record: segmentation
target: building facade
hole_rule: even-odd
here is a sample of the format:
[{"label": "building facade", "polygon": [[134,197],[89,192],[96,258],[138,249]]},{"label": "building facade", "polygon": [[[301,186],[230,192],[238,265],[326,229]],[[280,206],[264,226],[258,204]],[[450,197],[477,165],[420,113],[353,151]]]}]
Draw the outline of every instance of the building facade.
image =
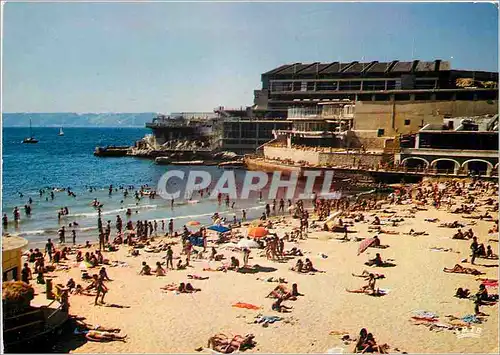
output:
[{"label": "building facade", "polygon": [[498,104],[498,73],[480,71],[452,70],[449,62],[438,60],[430,62],[416,60],[411,62],[392,61],[386,62],[314,63],[307,64],[299,63],[283,65],[261,75],[262,88],[254,92],[254,110],[269,116],[286,117],[289,109],[294,107],[313,108],[322,103],[337,100],[349,100],[355,102],[355,111],[353,123],[353,130],[379,131],[388,136],[413,132],[430,123],[439,123],[446,118],[473,115],[496,114]]}]

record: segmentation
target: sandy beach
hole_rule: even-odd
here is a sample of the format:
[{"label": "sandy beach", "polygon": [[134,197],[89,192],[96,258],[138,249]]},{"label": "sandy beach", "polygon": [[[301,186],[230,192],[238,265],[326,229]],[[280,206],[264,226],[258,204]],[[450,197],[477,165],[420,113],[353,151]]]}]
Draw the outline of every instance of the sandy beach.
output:
[{"label": "sandy beach", "polygon": [[[192,259],[191,266],[184,270],[168,271],[164,277],[138,275],[144,260],[152,267],[159,261],[163,262],[165,253],[148,253],[141,249],[139,257],[128,256],[129,247],[121,246],[119,251],[103,253],[106,259],[127,263],[124,267],[105,267],[112,281],[104,283],[109,289],[104,302],[128,308],[94,306],[94,296],[70,295],[70,313],[84,318],[90,324],[121,328],[121,334],[127,334],[126,342],[96,343],[76,335],[68,342],[59,345],[63,350],[80,353],[194,353],[196,348],[206,347],[208,338],[219,332],[229,336],[254,334],[256,346],[247,353],[324,353],[333,348],[338,352],[352,352],[355,342],[340,339],[346,334],[354,340],[362,327],[372,333],[379,344],[390,344],[389,353],[498,353],[498,304],[482,307],[484,323],[472,325],[477,337],[459,337],[456,330],[431,329],[412,320],[412,312],[420,310],[437,313],[440,323],[450,324],[447,315],[461,317],[474,314],[474,301],[453,297],[457,288],[468,288],[473,295],[481,283],[478,278],[498,279],[498,260],[478,258],[475,265],[470,264],[470,240],[451,239],[457,229],[439,227],[440,223],[458,221],[464,224],[463,232],[471,228],[481,244],[491,245],[494,253],[498,255],[498,242],[489,241],[498,238],[498,233],[487,234],[494,225],[493,220],[465,219],[462,214],[451,214],[447,205],[439,208],[428,205],[416,212],[413,205],[392,205],[387,201],[383,208],[395,213],[385,213],[379,210],[361,212],[366,220],[350,226],[349,241],[342,241],[343,234],[310,229],[306,239],[285,243],[285,251],[297,246],[305,254],[282,262],[267,260],[263,250],[251,249],[249,264],[268,268],[265,272],[251,273],[203,271],[206,267],[217,268],[222,262]],[[270,278],[285,278],[288,287],[297,282],[300,295],[296,301],[284,301],[285,305],[294,307],[290,313],[281,314],[271,310],[272,298],[265,298],[279,283],[265,281]],[[388,292],[382,297],[374,297],[364,294],[348,293],[345,289],[357,289],[366,284],[365,279],[352,276],[364,270],[384,274],[385,278],[377,280],[377,287]],[[394,231],[400,234],[379,234],[381,244],[390,245],[385,249],[369,248],[358,256],[359,242],[353,238],[371,238],[377,233],[370,228],[375,216],[379,216],[385,230]],[[68,255],[70,270],[51,272],[55,282],[65,284],[70,277],[84,286],[74,255]],[[168,283],[191,282],[200,292],[185,295],[159,289]],[[315,268],[325,272],[310,274],[298,273],[290,270],[298,258],[311,260]],[[271,231],[281,237],[299,224],[286,213],[283,222],[275,223]],[[479,269],[484,275],[478,276],[443,272],[443,268],[453,268],[455,264]],[[382,260],[393,259],[394,267],[370,267],[363,264],[380,252]],[[283,320],[265,326],[253,323],[258,314],[280,316]],[[156,238],[152,245],[162,242],[178,242],[174,247],[174,266],[181,251],[181,241],[170,238]],[[216,246],[218,252],[225,255],[225,264],[234,254],[241,262],[243,253],[227,250],[223,244]],[[44,287],[31,281],[38,293],[33,303],[45,303]],[[232,307],[238,301],[263,307],[257,311]],[[404,219],[393,228],[387,220],[395,217]],[[417,236],[404,235],[412,229],[429,234]],[[210,278],[206,280],[190,280],[187,276],[193,274]],[[486,212],[488,206],[479,205],[473,215]],[[480,202],[488,196],[477,191],[476,197]],[[456,198],[454,208],[463,203],[463,198]],[[498,288],[488,288],[489,294],[498,294]],[[448,248],[452,251],[435,251],[433,247]],[[89,274],[98,273],[99,268],[89,270]],[[245,235],[247,228],[241,227],[241,234]],[[438,222],[425,222],[436,217]],[[311,214],[311,222],[317,218]]]}]

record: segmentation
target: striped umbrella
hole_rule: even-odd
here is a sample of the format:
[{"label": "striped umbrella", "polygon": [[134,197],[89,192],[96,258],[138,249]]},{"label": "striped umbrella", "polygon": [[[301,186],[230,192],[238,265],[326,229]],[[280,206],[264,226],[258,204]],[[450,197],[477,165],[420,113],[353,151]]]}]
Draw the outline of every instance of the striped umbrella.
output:
[{"label": "striped umbrella", "polygon": [[365,239],[360,243],[358,251],[358,255],[360,255],[362,253],[375,242],[376,239],[374,238],[369,238]]}]

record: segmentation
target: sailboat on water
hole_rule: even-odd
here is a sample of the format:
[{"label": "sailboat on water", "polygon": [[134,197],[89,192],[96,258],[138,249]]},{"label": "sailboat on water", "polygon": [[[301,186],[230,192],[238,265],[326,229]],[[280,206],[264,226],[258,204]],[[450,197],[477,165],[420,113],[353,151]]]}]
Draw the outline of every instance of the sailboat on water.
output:
[{"label": "sailboat on water", "polygon": [[33,144],[34,143],[38,143],[38,140],[35,138],[34,137],[32,133],[32,121],[30,117],[30,137],[24,139],[23,142],[24,143],[29,143]]},{"label": "sailboat on water", "polygon": [[60,136],[64,136],[63,128],[61,127],[58,135]]}]

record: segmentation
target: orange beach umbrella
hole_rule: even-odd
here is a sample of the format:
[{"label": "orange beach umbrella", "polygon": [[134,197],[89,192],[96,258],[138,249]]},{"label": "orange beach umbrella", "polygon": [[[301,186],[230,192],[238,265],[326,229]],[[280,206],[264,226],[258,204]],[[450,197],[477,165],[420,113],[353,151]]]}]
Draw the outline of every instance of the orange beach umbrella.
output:
[{"label": "orange beach umbrella", "polygon": [[269,233],[267,229],[263,227],[253,227],[248,229],[248,236],[256,238],[261,238],[265,236]]}]

